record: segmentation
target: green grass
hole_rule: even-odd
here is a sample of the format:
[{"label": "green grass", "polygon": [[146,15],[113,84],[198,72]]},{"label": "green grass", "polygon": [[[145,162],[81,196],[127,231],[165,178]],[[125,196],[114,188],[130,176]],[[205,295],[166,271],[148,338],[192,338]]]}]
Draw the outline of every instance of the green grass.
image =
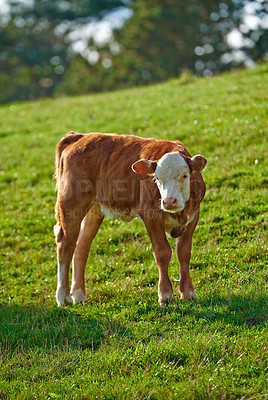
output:
[{"label": "green grass", "polygon": [[[255,69],[236,72],[208,79],[183,78],[154,86],[98,95],[10,104],[0,107],[0,222],[1,226],[0,253],[0,310],[1,348],[0,399],[267,399],[268,334],[267,329],[268,304],[267,233],[267,202],[268,167],[267,163],[268,65],[264,64]],[[55,192],[51,178],[54,170],[54,154],[56,143],[69,130],[81,132],[99,131],[136,134],[140,136],[182,140],[192,155],[200,153],[209,160],[203,176],[208,188],[202,205],[200,220],[194,236],[191,264],[191,273],[198,298],[196,302],[180,303],[178,292],[179,267],[174,253],[170,266],[170,274],[175,290],[175,303],[163,309],[157,303],[157,289],[158,273],[144,226],[137,219],[128,224],[117,220],[105,220],[94,242],[86,270],[86,288],[89,305],[58,309],[54,297],[56,286],[56,248],[53,235]],[[169,239],[173,247],[176,241]]]}]

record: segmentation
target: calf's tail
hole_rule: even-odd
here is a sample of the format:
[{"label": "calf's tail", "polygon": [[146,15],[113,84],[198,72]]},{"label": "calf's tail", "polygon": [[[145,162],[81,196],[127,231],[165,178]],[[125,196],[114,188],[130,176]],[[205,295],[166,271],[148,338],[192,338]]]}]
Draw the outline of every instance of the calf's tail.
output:
[{"label": "calf's tail", "polygon": [[[64,149],[71,144],[74,143],[84,136],[83,134],[75,133],[71,131],[62,138],[59,142],[56,148],[55,165],[55,172],[52,179],[56,179],[57,183],[61,172],[61,156]],[[56,185],[56,191],[57,189],[57,184]]]}]

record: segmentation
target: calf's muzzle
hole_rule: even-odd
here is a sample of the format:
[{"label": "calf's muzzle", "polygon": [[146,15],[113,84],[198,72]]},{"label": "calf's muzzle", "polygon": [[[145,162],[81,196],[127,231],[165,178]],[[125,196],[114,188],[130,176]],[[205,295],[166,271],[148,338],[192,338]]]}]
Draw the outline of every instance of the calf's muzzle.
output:
[{"label": "calf's muzzle", "polygon": [[170,210],[177,209],[178,207],[178,199],[177,199],[173,197],[169,197],[171,198],[167,198],[163,200],[163,207],[168,210]]}]

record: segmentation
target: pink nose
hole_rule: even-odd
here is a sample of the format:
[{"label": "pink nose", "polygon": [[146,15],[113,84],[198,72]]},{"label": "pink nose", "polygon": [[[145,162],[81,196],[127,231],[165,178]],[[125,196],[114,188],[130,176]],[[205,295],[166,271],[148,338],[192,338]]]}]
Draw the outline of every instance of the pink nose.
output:
[{"label": "pink nose", "polygon": [[167,198],[163,200],[163,205],[165,209],[170,209],[170,210],[174,209],[178,207],[178,200],[176,198],[170,197],[172,198]]}]

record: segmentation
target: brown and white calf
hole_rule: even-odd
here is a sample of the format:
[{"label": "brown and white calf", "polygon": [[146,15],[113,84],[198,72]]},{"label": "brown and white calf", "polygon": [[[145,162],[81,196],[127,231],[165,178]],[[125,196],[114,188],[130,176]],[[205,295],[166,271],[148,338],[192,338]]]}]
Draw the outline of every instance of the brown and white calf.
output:
[{"label": "brown and white calf", "polygon": [[[117,215],[125,221],[139,216],[145,225],[152,243],[154,257],[159,269],[159,282],[158,289],[159,303],[163,305],[174,300],[172,286],[167,272],[172,251],[165,233],[176,239],[176,249],[180,267],[180,278],[179,291],[183,300],[196,297],[189,271],[189,265],[191,254],[192,236],[198,221],[200,204],[205,194],[205,185],[200,172],[206,166],[206,159],[200,155],[191,157],[183,144],[177,141],[147,139],[129,135],[105,134],[98,133],[80,134],[71,132],[61,139],[56,148],[56,175],[58,192],[55,212],[57,223],[54,228],[57,246],[58,272],[58,282],[56,299],[59,306],[86,301],[84,275],[85,267],[91,244],[106,214]],[[73,269],[71,290],[69,283],[69,267],[72,260]]]}]

